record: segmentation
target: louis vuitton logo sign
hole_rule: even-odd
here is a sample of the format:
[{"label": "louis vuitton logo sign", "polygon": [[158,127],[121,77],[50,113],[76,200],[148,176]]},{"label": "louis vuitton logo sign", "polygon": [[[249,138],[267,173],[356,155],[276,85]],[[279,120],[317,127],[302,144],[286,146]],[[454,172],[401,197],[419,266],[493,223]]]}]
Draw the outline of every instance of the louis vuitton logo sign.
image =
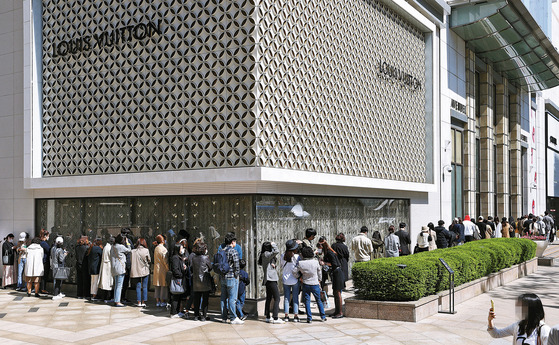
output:
[{"label": "louis vuitton logo sign", "polygon": [[393,65],[384,61],[379,60],[377,67],[377,75],[385,79],[389,79],[398,82],[403,86],[408,88],[412,91],[420,90],[422,86],[420,80],[416,77]]},{"label": "louis vuitton logo sign", "polygon": [[159,19],[157,22],[137,23],[139,24],[127,25],[113,30],[109,30],[90,35],[86,35],[73,39],[60,41],[59,43],[54,43],[52,47],[52,57],[58,57],[70,55],[76,55],[82,52],[91,50],[96,47],[101,48],[106,47],[117,46],[121,42],[130,42],[134,40],[142,40],[153,36],[162,34],[161,25],[161,21]]}]

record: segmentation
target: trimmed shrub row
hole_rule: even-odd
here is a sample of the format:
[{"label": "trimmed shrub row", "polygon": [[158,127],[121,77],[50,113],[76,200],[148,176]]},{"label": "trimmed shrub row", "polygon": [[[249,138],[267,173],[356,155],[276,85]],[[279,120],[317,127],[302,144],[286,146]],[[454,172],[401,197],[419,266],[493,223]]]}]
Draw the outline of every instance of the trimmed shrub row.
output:
[{"label": "trimmed shrub row", "polygon": [[[419,253],[408,256],[393,258],[381,258],[366,262],[355,263],[352,268],[353,282],[358,297],[363,299],[385,301],[413,301],[449,288],[449,274],[438,258],[443,258],[455,272],[455,286],[478,279],[491,273],[504,269],[531,259],[535,257],[536,245],[532,240],[513,238],[499,238],[482,240],[467,243],[461,246]],[[403,269],[397,265],[407,265]]]}]

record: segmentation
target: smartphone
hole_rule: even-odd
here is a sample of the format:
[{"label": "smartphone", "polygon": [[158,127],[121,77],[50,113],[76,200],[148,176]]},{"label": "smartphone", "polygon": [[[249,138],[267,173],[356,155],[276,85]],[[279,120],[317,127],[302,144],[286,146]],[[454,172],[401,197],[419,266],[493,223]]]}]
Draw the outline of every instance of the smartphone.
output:
[{"label": "smartphone", "polygon": [[495,301],[491,300],[491,310],[494,312],[495,311],[494,306],[494,302]]}]

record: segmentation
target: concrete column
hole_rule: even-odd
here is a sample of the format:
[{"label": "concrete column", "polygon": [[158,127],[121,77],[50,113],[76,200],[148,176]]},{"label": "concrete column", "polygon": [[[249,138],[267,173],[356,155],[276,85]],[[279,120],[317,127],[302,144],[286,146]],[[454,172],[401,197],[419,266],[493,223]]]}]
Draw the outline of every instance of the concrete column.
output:
[{"label": "concrete column", "polygon": [[476,113],[476,102],[475,97],[476,93],[475,86],[475,55],[471,50],[466,50],[466,112],[468,119],[463,132],[464,145],[463,149],[464,157],[464,164],[463,168],[464,178],[463,182],[464,194],[464,214],[474,216],[476,209]]},{"label": "concrete column", "polygon": [[493,215],[501,217],[510,215],[509,202],[510,173],[509,150],[509,118],[508,95],[508,82],[504,78],[504,84],[496,84],[496,107],[494,115],[497,120],[497,125],[495,129],[496,152],[497,160],[495,168],[497,171],[497,208]]},{"label": "concrete column", "polygon": [[494,187],[494,171],[495,167],[493,145],[495,144],[493,122],[493,69],[488,64],[486,73],[480,73],[479,77],[480,97],[480,110],[481,114],[479,124],[479,133],[481,157],[480,162],[480,174],[481,181],[480,185],[481,207],[482,216],[486,216],[495,214],[494,203],[495,192]]},{"label": "concrete column", "polygon": [[511,189],[511,206],[510,215],[516,219],[518,217],[522,215],[522,176],[521,171],[522,167],[521,154],[521,100],[519,94],[511,94],[510,97],[510,139],[510,169],[509,169]]}]

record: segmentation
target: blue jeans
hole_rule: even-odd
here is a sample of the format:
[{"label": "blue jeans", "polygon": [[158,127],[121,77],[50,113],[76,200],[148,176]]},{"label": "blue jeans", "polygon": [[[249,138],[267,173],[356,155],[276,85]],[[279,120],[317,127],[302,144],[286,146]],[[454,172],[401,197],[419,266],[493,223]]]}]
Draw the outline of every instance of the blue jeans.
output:
[{"label": "blue jeans", "polygon": [[311,304],[310,298],[311,292],[318,306],[320,315],[322,319],[326,318],[324,310],[323,304],[320,298],[320,285],[311,285],[303,284],[302,288],[303,294],[303,298],[306,308],[307,320],[312,320],[312,316],[310,304]]},{"label": "blue jeans", "polygon": [[286,315],[289,314],[289,308],[291,296],[292,296],[293,300],[293,312],[294,314],[298,314],[299,301],[298,299],[299,295],[299,283],[294,284],[296,285],[289,285],[283,284],[284,294],[284,312]]},{"label": "blue jeans", "polygon": [[121,293],[125,274],[122,274],[114,276],[114,302],[116,303],[120,303],[121,299]]},{"label": "blue jeans", "polygon": [[221,302],[220,300],[221,308],[222,320],[228,319],[233,320],[237,317],[236,312],[236,304],[238,292],[238,278],[227,278],[221,277]]},{"label": "blue jeans", "polygon": [[238,298],[236,304],[236,311],[237,317],[242,318],[244,315],[242,311],[242,310],[244,306],[246,294],[246,290],[238,294]]},{"label": "blue jeans", "polygon": [[26,263],[26,258],[22,258],[18,264],[18,274],[17,287],[20,288],[26,288],[26,285],[24,281],[23,280],[23,273]]},{"label": "blue jeans", "polygon": [[144,277],[136,278],[137,282],[136,283],[136,291],[137,301],[138,303],[143,302],[148,300],[148,283],[149,275]]}]

